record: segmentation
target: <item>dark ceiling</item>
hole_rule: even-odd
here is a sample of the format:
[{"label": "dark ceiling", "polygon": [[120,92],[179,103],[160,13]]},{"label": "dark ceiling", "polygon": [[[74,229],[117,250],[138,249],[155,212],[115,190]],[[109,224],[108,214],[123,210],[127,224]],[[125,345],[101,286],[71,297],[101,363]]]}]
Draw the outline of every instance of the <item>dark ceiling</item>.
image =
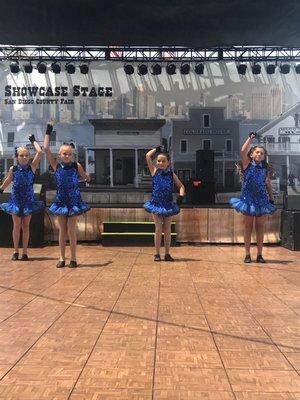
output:
[{"label": "dark ceiling", "polygon": [[152,0],[135,2],[126,0],[97,1],[93,0],[54,0],[50,1],[32,0],[1,0],[0,25],[0,44],[67,45],[100,45],[171,46],[203,47],[231,45],[263,45],[300,46],[300,0],[274,0],[206,0],[164,1]]}]

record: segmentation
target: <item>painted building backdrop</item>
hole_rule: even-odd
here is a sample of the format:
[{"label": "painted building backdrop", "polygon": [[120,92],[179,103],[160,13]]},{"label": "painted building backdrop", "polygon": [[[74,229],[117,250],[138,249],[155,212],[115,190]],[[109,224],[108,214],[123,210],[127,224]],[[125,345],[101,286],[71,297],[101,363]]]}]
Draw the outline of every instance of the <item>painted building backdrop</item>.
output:
[{"label": "painted building backdrop", "polygon": [[[299,122],[300,80],[292,64],[290,73],[285,75],[276,70],[275,75],[268,75],[263,66],[260,75],[253,75],[249,65],[245,76],[238,75],[235,63],[205,63],[204,75],[197,75],[193,70],[187,75],[181,75],[178,67],[175,75],[167,75],[164,68],[161,75],[126,75],[121,63],[111,62],[91,64],[87,75],[81,74],[77,66],[75,75],[66,74],[63,64],[61,74],[55,74],[49,70],[41,75],[35,68],[31,74],[21,72],[12,75],[8,64],[1,62],[0,67],[0,172],[2,177],[13,162],[13,151],[15,146],[28,144],[27,137],[32,133],[42,142],[46,123],[50,118],[56,121],[55,132],[52,138],[52,151],[57,153],[62,142],[75,142],[77,155],[95,177],[95,183],[101,186],[142,186],[149,181],[144,162],[144,155],[148,148],[164,141],[171,149],[173,167],[184,180],[193,177],[196,149],[211,149],[215,151],[215,179],[219,191],[230,191],[238,184],[234,174],[234,163],[238,160],[240,146],[251,130],[259,130],[282,186],[286,184],[289,175],[293,174],[296,179],[300,179],[300,131]],[[49,168],[47,162],[43,159],[40,170],[40,175],[47,173]],[[115,173],[125,168],[127,173]]]}]

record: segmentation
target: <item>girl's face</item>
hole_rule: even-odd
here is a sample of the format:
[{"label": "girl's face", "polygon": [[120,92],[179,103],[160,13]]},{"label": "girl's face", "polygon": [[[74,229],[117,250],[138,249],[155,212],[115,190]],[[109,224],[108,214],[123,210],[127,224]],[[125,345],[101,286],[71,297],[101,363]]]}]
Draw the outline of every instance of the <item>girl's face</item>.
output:
[{"label": "girl's face", "polygon": [[156,161],[156,165],[158,169],[166,169],[170,164],[169,160],[167,159],[166,155],[162,154],[159,154]]},{"label": "girl's face", "polygon": [[265,152],[264,148],[258,147],[254,149],[254,150],[250,156],[254,161],[258,163],[264,160],[265,158]]},{"label": "girl's face", "polygon": [[61,147],[59,153],[60,160],[64,163],[68,163],[73,161],[74,159],[74,155],[72,147],[68,145],[64,145],[62,146]]},{"label": "girl's face", "polygon": [[28,151],[26,150],[20,150],[19,152],[18,150],[17,160],[19,164],[25,166],[29,163],[30,155]]}]

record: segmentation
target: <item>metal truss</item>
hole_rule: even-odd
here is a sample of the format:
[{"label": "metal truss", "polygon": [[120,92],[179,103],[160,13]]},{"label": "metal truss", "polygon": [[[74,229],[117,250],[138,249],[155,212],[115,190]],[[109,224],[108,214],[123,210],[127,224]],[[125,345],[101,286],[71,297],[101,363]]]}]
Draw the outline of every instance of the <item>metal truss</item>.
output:
[{"label": "metal truss", "polygon": [[112,46],[105,47],[91,46],[20,46],[0,45],[0,61],[28,61],[36,62],[49,61],[82,62],[105,61],[140,62],[195,62],[234,61],[239,63],[246,62],[281,62],[300,61],[300,48],[290,47],[268,46],[244,46],[197,48],[175,47],[134,47]]}]

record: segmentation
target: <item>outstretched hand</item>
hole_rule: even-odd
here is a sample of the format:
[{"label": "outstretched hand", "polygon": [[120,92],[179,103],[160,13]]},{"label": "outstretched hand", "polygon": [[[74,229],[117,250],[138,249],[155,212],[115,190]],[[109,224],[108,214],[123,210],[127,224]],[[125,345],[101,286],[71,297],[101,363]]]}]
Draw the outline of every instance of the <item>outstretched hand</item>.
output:
[{"label": "outstretched hand", "polygon": [[255,132],[250,132],[249,134],[249,138],[252,139],[256,138],[257,137],[257,133]]},{"label": "outstretched hand", "polygon": [[53,130],[53,122],[48,122],[46,130],[46,133],[45,134],[50,136]]},{"label": "outstretched hand", "polygon": [[36,140],[35,135],[33,134],[31,134],[28,138],[31,143],[33,144]]}]

